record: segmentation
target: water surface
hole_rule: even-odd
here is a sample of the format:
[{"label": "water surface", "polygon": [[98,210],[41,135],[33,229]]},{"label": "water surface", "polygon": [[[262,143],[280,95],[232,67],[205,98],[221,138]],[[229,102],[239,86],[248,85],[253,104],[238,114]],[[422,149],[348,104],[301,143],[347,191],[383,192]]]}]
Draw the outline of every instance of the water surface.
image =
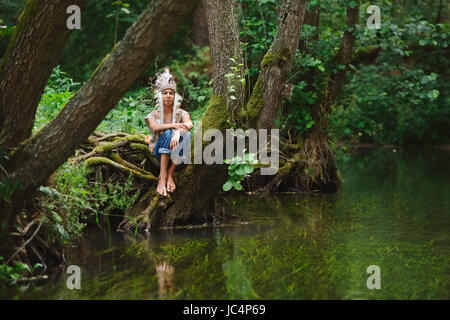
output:
[{"label": "water surface", "polygon": [[[153,231],[136,235],[96,230],[87,232],[78,245],[67,252],[66,259],[67,265],[78,265],[81,269],[81,290],[69,290],[66,285],[67,274],[62,270],[46,270],[50,280],[34,284],[25,290],[7,291],[8,298],[49,299],[450,299],[450,199],[450,151],[435,149],[422,149],[394,150],[387,148],[365,148],[337,158],[343,183],[338,194],[258,197],[252,196],[237,196],[221,199],[218,203],[223,209],[226,220],[240,223],[233,227]],[[367,279],[371,276],[366,269],[373,265],[380,267],[380,289],[368,290]]]}]

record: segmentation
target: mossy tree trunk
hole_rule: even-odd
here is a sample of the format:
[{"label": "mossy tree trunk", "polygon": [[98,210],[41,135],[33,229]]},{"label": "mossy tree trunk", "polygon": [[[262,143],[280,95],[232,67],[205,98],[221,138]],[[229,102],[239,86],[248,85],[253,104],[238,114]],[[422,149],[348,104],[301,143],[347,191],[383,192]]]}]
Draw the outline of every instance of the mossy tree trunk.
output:
[{"label": "mossy tree trunk", "polygon": [[[315,124],[304,136],[294,137],[294,143],[284,145],[284,151],[288,154],[292,155],[290,160],[281,163],[280,174],[267,183],[265,189],[268,193],[276,190],[303,191],[310,191],[319,190],[323,192],[336,192],[341,182],[339,175],[334,153],[329,144],[327,137],[327,123],[328,115],[334,102],[345,79],[352,54],[355,40],[355,28],[359,18],[359,1],[355,7],[347,7],[346,14],[346,27],[339,50],[334,59],[339,68],[337,73],[333,73],[329,78],[318,102],[313,106],[312,115]],[[305,80],[309,82],[314,78],[314,72],[306,75]],[[320,14],[319,9],[311,11],[312,15]],[[313,21],[318,22],[320,17],[313,17]],[[312,90],[314,89],[309,85],[307,89]]]},{"label": "mossy tree trunk", "polygon": [[[105,58],[94,72],[90,79],[75,95],[58,115],[47,125],[35,135],[19,144],[11,153],[5,168],[11,180],[20,182],[23,190],[15,190],[10,203],[3,198],[0,203],[1,222],[12,228],[15,218],[24,202],[32,197],[36,188],[43,184],[50,175],[65,161],[71,156],[76,148],[87,139],[107,114],[130,88],[163,47],[169,36],[175,32],[180,25],[195,9],[200,1],[158,0],[153,0],[137,20],[129,29],[124,37]],[[11,64],[21,64],[21,61],[10,61]]]},{"label": "mossy tree trunk", "polygon": [[280,11],[276,35],[271,47],[265,55],[261,64],[261,73],[252,92],[249,102],[242,113],[242,117],[247,126],[260,129],[268,129],[273,128],[274,120],[282,102],[282,95],[285,88],[286,80],[297,50],[306,10],[308,0],[301,0],[297,1],[283,1]]},{"label": "mossy tree trunk", "polygon": [[49,1],[29,0],[18,20],[16,28],[2,61],[0,69],[0,146],[6,149],[13,148],[31,135],[37,107],[49,77],[56,63],[71,32],[66,25],[66,21],[69,16],[66,11],[70,5],[78,5],[82,11],[86,6],[88,0],[57,0]]}]

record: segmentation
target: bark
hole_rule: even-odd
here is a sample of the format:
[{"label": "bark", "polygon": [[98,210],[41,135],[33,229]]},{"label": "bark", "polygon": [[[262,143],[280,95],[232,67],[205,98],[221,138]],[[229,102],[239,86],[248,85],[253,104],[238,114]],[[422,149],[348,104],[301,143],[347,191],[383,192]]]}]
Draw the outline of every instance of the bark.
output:
[{"label": "bark", "polygon": [[202,48],[202,47],[209,46],[208,26],[207,23],[205,5],[204,7],[203,1],[197,8],[194,12],[194,16],[193,18],[194,20],[193,25],[194,37],[194,41],[196,45]]},{"label": "bark", "polygon": [[341,46],[336,58],[336,62],[338,66],[343,66],[339,71],[331,76],[328,87],[327,93],[324,100],[323,105],[323,109],[324,113],[328,113],[332,104],[336,98],[339,91],[346,77],[346,73],[349,65],[352,54],[356,36],[355,27],[358,22],[359,18],[359,1],[355,8],[347,7],[346,20],[347,29],[345,30],[344,35],[342,39]]},{"label": "bark", "polygon": [[[256,111],[258,118],[256,127],[259,129],[268,129],[273,128],[274,121],[282,101],[282,95],[290,68],[294,59],[297,50],[306,9],[307,0],[299,0],[297,1],[284,1],[281,8],[277,31],[274,41],[269,51],[265,56],[262,62],[262,67],[259,84],[260,84],[259,92],[253,92],[252,95],[259,94],[262,99],[261,109]],[[260,107],[254,106],[258,109]]]},{"label": "bark", "polygon": [[[245,96],[244,88],[240,80],[244,78],[244,68],[237,24],[236,14],[233,0],[206,0],[204,3],[206,8],[206,12],[208,24],[209,37],[211,48],[211,57],[213,68],[212,76],[213,80],[213,94],[218,97],[223,97],[230,112],[233,121],[235,112],[239,111],[244,102]],[[226,78],[225,74],[234,74]],[[237,71],[232,69],[237,67]],[[230,91],[231,87],[235,91]]]},{"label": "bark", "polygon": [[77,5],[83,10],[89,0],[67,0],[47,1],[30,0],[19,18],[15,32],[12,37],[0,68],[0,145],[7,149],[14,147],[31,135],[37,107],[48,79],[56,63],[71,32],[66,25],[66,21],[69,16],[66,12],[67,7],[71,5]]},{"label": "bark", "polygon": [[85,141],[119,100],[130,88],[164,45],[169,36],[174,33],[182,21],[189,16],[198,4],[198,1],[156,0],[151,2],[147,8],[133,25],[129,29],[124,37],[98,67],[90,79],[69,102],[56,118],[30,139],[24,141],[10,154],[10,158],[5,167],[14,181],[20,181],[23,187],[23,192],[14,192],[13,203],[1,202],[2,219],[11,227],[15,215],[24,199],[31,196],[36,188],[44,183],[47,178],[72,154],[76,147]]}]

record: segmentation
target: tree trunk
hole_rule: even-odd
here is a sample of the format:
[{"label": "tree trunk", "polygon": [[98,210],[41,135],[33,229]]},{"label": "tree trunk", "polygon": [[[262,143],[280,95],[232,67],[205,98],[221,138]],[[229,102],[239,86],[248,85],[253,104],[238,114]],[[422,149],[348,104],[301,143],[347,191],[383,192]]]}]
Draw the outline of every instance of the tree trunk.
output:
[{"label": "tree trunk", "polygon": [[356,25],[359,19],[359,1],[355,8],[347,7],[346,22],[347,28],[344,33],[342,40],[340,49],[337,55],[336,61],[339,66],[343,66],[339,71],[331,76],[329,84],[329,88],[325,99],[323,108],[326,113],[330,111],[331,104],[333,103],[336,98],[339,91],[346,77],[346,74],[352,54],[355,41],[356,37]]},{"label": "tree trunk", "polygon": [[210,45],[209,41],[208,32],[208,27],[207,23],[205,6],[202,1],[194,12],[193,22],[194,40],[195,44],[201,48]]},{"label": "tree trunk", "polygon": [[284,1],[281,8],[277,31],[273,44],[264,58],[261,65],[261,74],[257,84],[258,88],[257,92],[253,91],[251,100],[259,97],[253,97],[254,94],[258,95],[262,98],[261,105],[251,106],[257,108],[256,112],[258,118],[256,126],[259,129],[269,129],[273,128],[274,121],[282,101],[282,96],[289,71],[295,56],[297,50],[306,9],[307,0],[299,0],[297,1]]},{"label": "tree trunk", "polygon": [[182,21],[190,15],[200,1],[156,0],[151,2],[139,18],[129,29],[124,37],[98,67],[89,80],[76,94],[56,117],[38,133],[31,138],[23,142],[10,154],[10,158],[5,167],[13,181],[21,181],[23,192],[16,191],[12,197],[12,203],[7,203],[4,199],[0,204],[1,219],[8,226],[12,226],[16,215],[25,199],[31,198],[36,188],[43,184],[48,177],[72,154],[76,147],[85,141],[119,100],[130,88],[164,45],[169,36],[174,33]]},{"label": "tree trunk", "polygon": [[47,1],[30,0],[19,18],[16,29],[11,39],[0,69],[0,146],[6,149],[13,148],[31,135],[37,107],[49,77],[56,63],[71,32],[66,25],[66,21],[69,16],[66,12],[68,6],[77,5],[83,10],[89,0],[67,0]]},{"label": "tree trunk", "polygon": [[[345,79],[345,75],[349,64],[353,49],[355,38],[355,34],[350,30],[354,30],[359,18],[359,3],[355,8],[347,7],[346,20],[347,28],[342,39],[340,49],[335,58],[336,65],[342,65],[337,74],[331,75],[324,90],[322,99],[313,107],[312,116],[316,124],[302,137],[294,137],[294,143],[284,145],[284,152],[290,156],[288,160],[280,163],[279,174],[266,184],[265,189],[266,192],[282,191],[303,191],[310,192],[316,190],[332,193],[336,192],[341,182],[339,176],[334,154],[328,142],[327,135],[327,115]],[[314,73],[305,75],[305,80],[310,81],[314,77]],[[315,21],[319,21],[318,16]]]},{"label": "tree trunk", "polygon": [[232,122],[234,119],[234,115],[244,103],[245,95],[243,84],[239,80],[244,78],[244,73],[243,62],[236,16],[233,0],[206,0],[205,3],[210,43],[211,47],[211,57],[213,68],[212,76],[213,80],[213,94],[218,97],[222,97],[225,101],[227,108],[230,112]]}]

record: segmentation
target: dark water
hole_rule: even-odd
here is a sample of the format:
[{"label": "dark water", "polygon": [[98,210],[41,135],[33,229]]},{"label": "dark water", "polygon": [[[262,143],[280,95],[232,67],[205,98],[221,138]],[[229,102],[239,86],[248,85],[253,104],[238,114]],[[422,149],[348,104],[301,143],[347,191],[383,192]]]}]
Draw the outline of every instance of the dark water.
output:
[{"label": "dark water", "polygon": [[[66,285],[67,275],[64,270],[47,270],[49,278],[25,289],[5,292],[8,298],[49,299],[450,299],[450,151],[430,149],[391,150],[379,149],[361,149],[338,159],[343,184],[338,194],[326,195],[254,197],[244,196],[225,198],[217,204],[223,208],[227,221],[241,221],[239,226],[218,228],[160,231],[135,236],[105,231],[89,232],[79,244],[68,252],[66,257],[67,265],[79,265],[81,272],[81,290],[69,290]],[[367,282],[372,273],[367,273],[367,267],[377,265],[380,271],[380,289],[368,289]]]}]

